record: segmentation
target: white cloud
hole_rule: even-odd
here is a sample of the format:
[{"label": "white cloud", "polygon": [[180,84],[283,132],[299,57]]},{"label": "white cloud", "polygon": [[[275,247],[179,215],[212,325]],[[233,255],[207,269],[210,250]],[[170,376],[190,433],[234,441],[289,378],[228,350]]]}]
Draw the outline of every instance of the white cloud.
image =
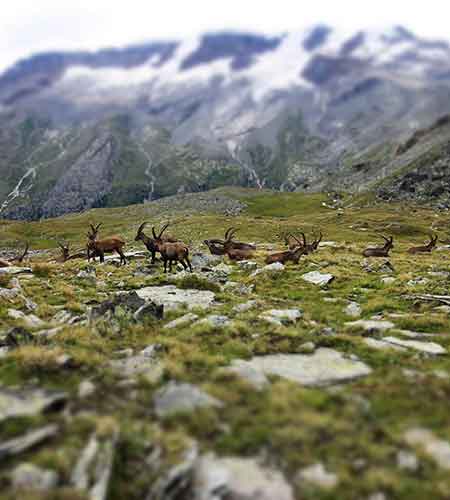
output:
[{"label": "white cloud", "polygon": [[207,31],[223,29],[248,30],[275,33],[297,30],[309,25],[321,22],[333,25],[345,30],[356,30],[368,27],[382,28],[395,24],[401,24],[423,36],[437,38],[448,38],[447,6],[442,0],[429,0],[422,3],[386,0],[368,3],[360,0],[343,0],[336,2],[329,0],[315,0],[311,3],[292,0],[279,0],[268,2],[249,0],[229,0],[220,2],[208,0],[165,0],[161,1],[131,0],[124,2],[114,2],[110,0],[79,0],[72,5],[58,0],[42,0],[33,3],[28,0],[16,0],[2,3],[0,23],[0,72],[18,59],[39,51],[56,50],[95,49],[107,46],[119,46],[148,40],[173,38],[177,39]]}]

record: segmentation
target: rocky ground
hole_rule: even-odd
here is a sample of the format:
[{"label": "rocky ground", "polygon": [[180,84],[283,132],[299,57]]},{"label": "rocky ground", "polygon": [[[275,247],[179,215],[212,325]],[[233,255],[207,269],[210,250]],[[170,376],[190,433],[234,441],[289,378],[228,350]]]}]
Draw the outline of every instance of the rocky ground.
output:
[{"label": "rocky ground", "polygon": [[[161,264],[151,266],[141,244],[133,241],[137,224],[153,213],[153,204],[124,209],[93,211],[75,216],[35,223],[3,223],[0,228],[5,247],[11,248],[18,234],[26,235],[36,253],[22,267],[0,268],[0,499],[172,499],[213,500],[368,499],[372,500],[450,498],[450,293],[450,248],[441,242],[433,254],[411,256],[405,252],[434,229],[444,240],[448,214],[401,204],[361,208],[345,199],[337,210],[322,196],[238,193],[247,207],[239,216],[157,211],[154,220],[158,225],[169,217],[178,222],[171,230],[191,244],[194,273],[163,274]],[[127,238],[130,264],[120,267],[114,257],[102,265],[76,261],[60,264],[50,261],[57,253],[49,242],[57,238],[81,245],[84,225],[93,220],[105,222],[105,232],[118,231]],[[319,250],[294,265],[264,264],[266,252],[283,246],[279,236],[285,231],[304,230],[309,234],[320,226],[325,235]],[[231,224],[239,229],[239,239],[256,242],[259,251],[253,260],[237,263],[205,254],[202,239],[221,235]],[[363,259],[361,252],[381,232],[394,235],[396,245],[389,259]]]}]

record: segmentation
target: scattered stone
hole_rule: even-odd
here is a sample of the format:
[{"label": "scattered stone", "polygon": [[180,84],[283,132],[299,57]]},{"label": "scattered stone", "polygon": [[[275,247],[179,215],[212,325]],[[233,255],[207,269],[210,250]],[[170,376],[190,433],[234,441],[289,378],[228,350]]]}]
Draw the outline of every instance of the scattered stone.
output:
[{"label": "scattered stone", "polygon": [[222,288],[223,291],[229,291],[235,294],[240,295],[248,295],[254,292],[255,288],[254,284],[247,285],[240,283],[230,281],[225,284]]},{"label": "scattered stone", "polygon": [[189,309],[197,307],[205,309],[209,307],[213,304],[216,295],[211,291],[207,290],[187,289],[180,289],[173,285],[166,285],[164,286],[153,286],[142,288],[136,292],[139,297],[145,300],[151,300],[159,305],[164,305],[165,308],[169,310],[175,309],[181,306],[186,305]]},{"label": "scattered stone", "polygon": [[56,436],[58,432],[58,427],[55,425],[49,425],[39,429],[30,431],[23,435],[0,443],[0,461],[14,456],[24,452],[47,440]]},{"label": "scattered stone", "polygon": [[8,267],[0,268],[0,275],[9,275],[28,274],[32,274],[32,269],[27,267],[23,267],[12,266]]},{"label": "scattered stone", "polygon": [[358,321],[346,322],[345,325],[351,327],[360,328],[369,333],[383,332],[390,329],[394,328],[395,325],[391,321],[375,320],[356,320]]},{"label": "scattered stone", "polygon": [[82,399],[87,398],[91,396],[95,393],[96,389],[96,386],[89,380],[84,380],[79,384],[78,391],[78,397]]},{"label": "scattered stone", "polygon": [[179,383],[171,381],[163,387],[155,394],[154,399],[155,412],[160,417],[164,417],[174,413],[192,411],[198,408],[209,407],[215,407],[219,408],[223,406],[223,403],[204,392],[197,387],[187,383]]},{"label": "scattered stone", "polygon": [[379,350],[391,350],[404,351],[405,349],[404,347],[398,346],[388,342],[371,338],[364,338],[363,341],[366,345],[372,348]]},{"label": "scattered stone", "polygon": [[254,261],[249,260],[245,260],[243,261],[239,261],[238,260],[237,265],[241,270],[249,272],[251,271],[255,271],[257,268],[257,263]]},{"label": "scattered stone", "polygon": [[450,442],[437,438],[430,430],[422,428],[413,428],[406,431],[404,435],[405,442],[409,445],[421,447],[425,453],[433,459],[440,468],[450,470]]},{"label": "scattered stone", "polygon": [[231,322],[230,323],[230,319],[226,316],[220,315],[210,315],[196,322],[195,325],[204,325],[206,324],[210,326],[219,328],[229,326]]},{"label": "scattered stone", "polygon": [[426,278],[417,278],[415,279],[409,280],[406,284],[409,286],[413,286],[424,285],[428,284],[430,280]]},{"label": "scattered stone", "polygon": [[[370,374],[372,370],[367,365],[360,361],[346,358],[339,352],[328,348],[319,348],[312,354],[278,354],[262,356],[258,356],[248,361],[244,360],[240,360],[240,367],[241,373],[245,373],[244,367],[258,371],[266,376],[273,375],[283,377],[306,386],[324,386],[336,383],[349,381]],[[236,366],[234,361],[232,366]]]},{"label": "scattered stone", "polygon": [[315,351],[316,347],[316,345],[312,342],[306,342],[302,344],[301,344],[298,349],[300,353],[305,354],[311,354]]},{"label": "scattered stone", "polygon": [[396,278],[392,277],[383,277],[382,279],[381,277],[381,282],[386,285],[388,285],[393,284],[396,280]]},{"label": "scattered stone", "polygon": [[443,271],[429,271],[427,274],[433,277],[442,278],[446,279],[449,278],[450,274],[449,272]]},{"label": "scattered stone", "polygon": [[123,358],[129,357],[133,356],[133,349],[131,348],[127,348],[117,351],[115,351],[114,354],[116,357]]},{"label": "scattered stone", "polygon": [[383,340],[390,343],[404,347],[413,349],[422,352],[435,355],[446,354],[447,352],[442,346],[438,344],[433,342],[429,342],[408,340],[403,340],[396,337],[384,337]]},{"label": "scattered stone", "polygon": [[389,261],[385,261],[385,262],[381,264],[377,270],[378,272],[387,274],[391,273],[395,273],[395,269]]},{"label": "scattered stone", "polygon": [[152,383],[156,382],[162,376],[163,370],[163,363],[155,356],[148,356],[141,353],[140,354],[110,361],[110,366],[116,374],[124,378],[134,378],[140,376]]},{"label": "scattered stone", "polygon": [[164,347],[160,344],[150,344],[140,352],[140,355],[150,358],[155,358],[158,354],[162,352],[163,348]]},{"label": "scattered stone", "polygon": [[259,317],[261,319],[277,326],[282,326],[288,324],[293,324],[301,318],[303,314],[299,309],[288,309],[282,310],[272,309],[262,313]]},{"label": "scattered stone", "polygon": [[256,300],[249,300],[249,301],[237,305],[233,307],[232,311],[237,314],[243,313],[248,311],[256,307],[258,303]]},{"label": "scattered stone", "polygon": [[359,317],[361,314],[361,308],[359,304],[355,302],[350,302],[346,307],[344,310],[345,314],[352,317]]},{"label": "scattered stone", "polygon": [[285,267],[282,263],[276,262],[271,264],[270,264],[263,267],[254,271],[251,275],[251,277],[254,277],[262,273],[275,273],[282,272],[285,268]]},{"label": "scattered stone", "polygon": [[330,247],[334,248],[339,246],[338,245],[337,242],[333,241],[321,241],[319,244],[319,248]]},{"label": "scattered stone", "polygon": [[448,305],[443,305],[433,308],[433,309],[440,312],[450,314],[450,306]]},{"label": "scattered stone", "polygon": [[326,273],[321,273],[317,271],[312,271],[310,272],[305,274],[301,276],[303,280],[316,285],[321,286],[325,286],[332,282],[335,278],[332,274]]},{"label": "scattered stone", "polygon": [[223,262],[223,256],[213,255],[196,252],[191,256],[191,264],[193,268],[201,268],[199,269],[210,268],[216,266],[222,262]]},{"label": "scattered stone", "polygon": [[96,281],[96,273],[95,268],[90,267],[83,270],[81,270],[77,273],[76,278],[83,280],[89,281],[93,283]]},{"label": "scattered stone", "polygon": [[164,307],[162,305],[152,302],[148,302],[137,293],[134,291],[127,293],[120,293],[96,306],[91,309],[91,318],[95,319],[103,316],[109,312],[114,315],[118,308],[132,313],[135,319],[142,319],[147,316],[151,316],[157,319],[162,319],[164,311]]},{"label": "scattered stone", "polygon": [[21,391],[3,388],[0,388],[0,422],[9,418],[25,416],[33,416],[44,412],[62,409],[67,400],[66,394],[61,392],[52,392],[41,389],[25,390]]},{"label": "scattered stone", "polygon": [[407,451],[401,450],[397,454],[397,464],[400,469],[415,471],[417,470],[419,465],[417,456],[413,453]]},{"label": "scattered stone", "polygon": [[10,350],[10,348],[5,346],[6,347],[0,347],[0,359],[4,359],[8,354]]},{"label": "scattered stone", "polygon": [[214,267],[214,270],[220,272],[224,273],[228,275],[232,273],[233,269],[232,267],[222,262],[220,264]]},{"label": "scattered stone", "polygon": [[12,319],[21,321],[26,327],[33,328],[38,328],[44,326],[45,322],[33,314],[26,315],[22,312],[18,310],[12,309],[8,309],[8,316]]},{"label": "scattered stone", "polygon": [[18,326],[20,327],[14,327],[5,333],[0,336],[0,345],[8,347],[16,347],[27,344],[33,341],[33,336],[26,328]]},{"label": "scattered stone", "polygon": [[150,301],[143,305],[138,310],[134,312],[133,317],[136,321],[143,321],[148,318],[155,318],[159,320],[163,318],[164,306],[162,305],[158,305],[155,303]]},{"label": "scattered stone", "polygon": [[58,484],[59,478],[57,472],[47,469],[42,469],[30,463],[21,463],[12,471],[11,478],[12,486],[16,489],[34,490],[43,491],[55,488]]},{"label": "scattered stone", "polygon": [[163,327],[167,329],[180,328],[186,326],[190,324],[198,319],[198,315],[192,313],[188,313],[168,323]]},{"label": "scattered stone", "polygon": [[317,463],[303,469],[299,471],[298,476],[297,476],[300,482],[305,482],[321,489],[328,490],[334,489],[338,483],[338,478],[336,474],[328,472],[324,467],[322,463]]}]

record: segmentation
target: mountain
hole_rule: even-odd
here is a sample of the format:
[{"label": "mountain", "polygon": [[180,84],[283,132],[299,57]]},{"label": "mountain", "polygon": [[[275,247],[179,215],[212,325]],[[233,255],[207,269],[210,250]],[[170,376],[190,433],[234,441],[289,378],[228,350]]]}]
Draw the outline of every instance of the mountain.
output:
[{"label": "mountain", "polygon": [[[184,41],[158,42],[95,52],[45,53],[20,61],[0,76],[0,215],[9,218],[35,218],[55,216],[92,207],[126,205],[177,193],[201,191],[224,185],[266,187],[287,191],[348,190],[354,191],[374,189],[379,196],[389,197],[391,190],[382,181],[399,182],[411,194],[420,176],[412,176],[406,184],[391,177],[417,168],[417,155],[424,158],[434,139],[402,153],[401,148],[420,130],[428,130],[427,136],[446,136],[445,127],[432,125],[450,110],[450,45],[444,41],[425,40],[399,26],[378,32],[343,33],[327,26],[316,26],[302,32],[272,36],[243,33],[215,33]],[[427,189],[419,191],[423,199],[429,199]]]}]

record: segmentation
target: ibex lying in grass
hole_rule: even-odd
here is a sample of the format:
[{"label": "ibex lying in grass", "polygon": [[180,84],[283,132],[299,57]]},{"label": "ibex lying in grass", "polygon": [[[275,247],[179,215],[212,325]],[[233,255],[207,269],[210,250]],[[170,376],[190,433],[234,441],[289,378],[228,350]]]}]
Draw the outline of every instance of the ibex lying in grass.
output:
[{"label": "ibex lying in grass", "polygon": [[390,251],[394,246],[393,241],[393,237],[391,236],[388,238],[382,235],[379,235],[385,240],[385,244],[381,247],[368,248],[363,251],[363,257],[388,257]]},{"label": "ibex lying in grass", "polygon": [[297,242],[297,246],[289,249],[289,250],[268,255],[265,260],[266,264],[269,264],[277,262],[284,263],[290,261],[296,264],[298,263],[301,256],[307,253],[306,246],[306,239],[304,233],[301,233],[304,242],[302,242],[292,235],[287,235],[292,239]]},{"label": "ibex lying in grass", "polygon": [[28,253],[29,248],[29,244],[28,241],[25,245],[24,251],[20,254],[10,259],[4,260],[6,259],[0,259],[0,268],[9,267],[10,267],[17,264],[21,264],[25,258]]},{"label": "ibex lying in grass", "polygon": [[234,241],[233,237],[237,230],[233,228],[229,228],[225,233],[225,239],[223,240],[218,239],[208,240],[204,240],[205,246],[206,244],[213,255],[227,255],[232,260],[244,260],[252,257],[256,249],[256,246],[252,244],[242,242]]},{"label": "ibex lying in grass", "polygon": [[[134,241],[142,241],[151,254],[151,264],[155,264],[155,258],[157,250],[155,244],[156,234],[153,228],[153,238],[151,238],[144,233],[143,230],[147,222],[143,222],[139,227]],[[162,237],[163,242],[169,242],[174,243],[178,241],[176,238],[169,236]]]},{"label": "ibex lying in grass", "polygon": [[88,261],[98,255],[102,264],[104,261],[104,256],[105,252],[111,252],[116,251],[120,256],[120,264],[126,264],[127,262],[122,249],[126,242],[119,236],[112,236],[101,239],[97,239],[98,230],[102,224],[102,222],[95,227],[91,223],[90,225],[92,233],[87,233],[88,240],[87,245],[87,257]]},{"label": "ibex lying in grass", "polygon": [[[306,250],[305,254],[311,253],[317,250],[321,241],[324,236],[321,231],[318,236],[315,233],[313,242],[309,243],[306,242],[306,238],[304,238],[304,245]],[[299,244],[298,239],[290,233],[284,235],[284,240],[289,249],[293,250],[297,248]],[[304,236],[302,232],[301,234]]]},{"label": "ibex lying in grass", "polygon": [[173,242],[165,241],[162,236],[169,224],[165,224],[159,234],[157,236],[154,227],[152,227],[152,233],[154,236],[154,243],[156,251],[160,253],[164,264],[164,272],[167,273],[167,263],[169,263],[169,272],[172,272],[172,264],[175,262],[180,262],[186,271],[188,268],[192,273],[192,267],[189,258],[189,250],[186,244],[179,241]]},{"label": "ibex lying in grass", "polygon": [[87,256],[86,252],[82,251],[77,252],[71,255],[70,254],[70,248],[68,243],[63,243],[58,241],[58,246],[59,246],[61,250],[61,254],[57,261],[63,263],[69,260],[79,259],[84,258]]},{"label": "ibex lying in grass", "polygon": [[435,247],[437,243],[438,237],[438,236],[432,237],[434,236],[430,235],[430,240],[427,245],[412,247],[408,249],[408,253],[412,254],[421,253],[430,253]]}]

